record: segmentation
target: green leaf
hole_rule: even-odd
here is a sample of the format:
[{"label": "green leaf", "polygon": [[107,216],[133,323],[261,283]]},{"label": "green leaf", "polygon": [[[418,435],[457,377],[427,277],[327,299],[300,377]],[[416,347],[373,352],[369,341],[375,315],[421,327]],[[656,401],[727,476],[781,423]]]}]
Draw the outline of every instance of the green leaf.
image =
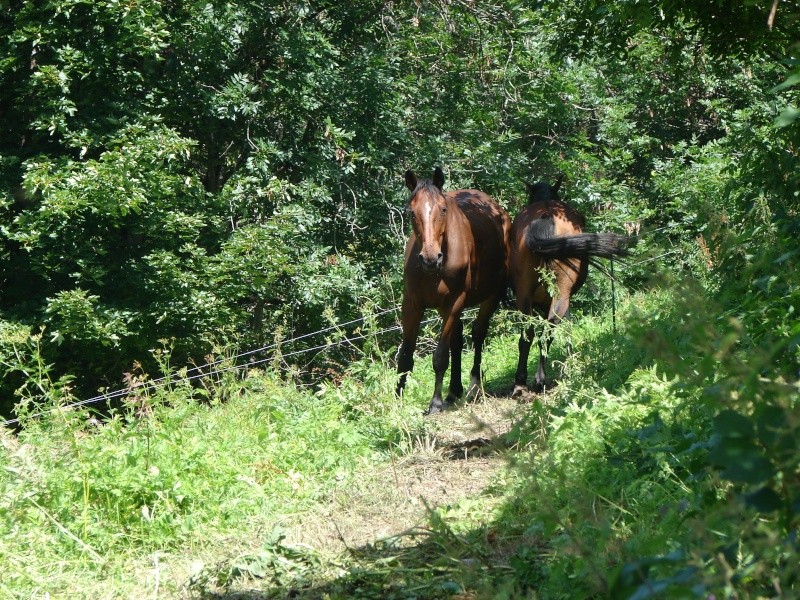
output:
[{"label": "green leaf", "polygon": [[747,438],[751,438],[754,434],[754,426],[752,420],[732,410],[726,410],[719,413],[714,419],[714,429],[720,436],[732,438],[736,437]]},{"label": "green leaf", "polygon": [[779,510],[782,506],[782,502],[780,497],[770,486],[765,486],[757,491],[744,496],[745,504],[763,513]]},{"label": "green leaf", "polygon": [[721,477],[733,482],[755,484],[765,481],[774,475],[774,469],[770,461],[764,457],[762,452],[755,444],[752,439],[736,438],[721,438],[709,453],[709,462],[722,468]]}]

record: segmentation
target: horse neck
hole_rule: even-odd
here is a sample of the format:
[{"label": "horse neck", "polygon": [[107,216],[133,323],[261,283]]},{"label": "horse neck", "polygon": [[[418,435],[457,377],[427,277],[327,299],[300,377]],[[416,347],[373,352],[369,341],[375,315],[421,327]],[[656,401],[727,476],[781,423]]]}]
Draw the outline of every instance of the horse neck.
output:
[{"label": "horse neck", "polygon": [[452,264],[452,261],[459,260],[465,260],[461,252],[468,252],[470,240],[464,237],[470,235],[471,230],[467,216],[461,208],[456,200],[455,192],[445,194],[445,198],[447,205],[445,232],[443,243],[446,249],[445,252],[447,262]]},{"label": "horse neck", "polygon": [[445,231],[445,237],[456,236],[461,231],[466,224],[467,218],[463,211],[456,200],[454,193],[446,193],[445,198],[447,209]]}]

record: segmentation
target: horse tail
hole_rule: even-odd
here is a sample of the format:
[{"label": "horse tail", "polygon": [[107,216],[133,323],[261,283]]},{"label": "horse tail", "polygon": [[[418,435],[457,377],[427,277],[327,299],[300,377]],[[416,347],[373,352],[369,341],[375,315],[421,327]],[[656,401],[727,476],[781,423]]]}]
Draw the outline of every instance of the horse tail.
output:
[{"label": "horse tail", "polygon": [[585,258],[594,257],[609,258],[627,256],[629,241],[627,237],[612,233],[585,233],[563,236],[556,236],[553,218],[549,215],[545,215],[532,222],[527,231],[525,241],[530,251],[548,259]]}]

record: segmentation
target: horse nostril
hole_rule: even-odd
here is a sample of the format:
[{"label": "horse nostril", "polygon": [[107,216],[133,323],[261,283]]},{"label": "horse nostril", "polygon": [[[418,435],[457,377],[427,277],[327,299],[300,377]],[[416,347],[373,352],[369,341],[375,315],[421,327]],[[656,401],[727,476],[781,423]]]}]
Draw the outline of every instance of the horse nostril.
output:
[{"label": "horse nostril", "polygon": [[439,263],[441,263],[443,258],[443,253],[439,251],[437,259]]},{"label": "horse nostril", "polygon": [[437,258],[433,258],[432,256],[427,256],[422,253],[421,252],[418,256],[421,265],[424,270],[429,271],[440,268],[442,263],[442,253],[439,253]]}]

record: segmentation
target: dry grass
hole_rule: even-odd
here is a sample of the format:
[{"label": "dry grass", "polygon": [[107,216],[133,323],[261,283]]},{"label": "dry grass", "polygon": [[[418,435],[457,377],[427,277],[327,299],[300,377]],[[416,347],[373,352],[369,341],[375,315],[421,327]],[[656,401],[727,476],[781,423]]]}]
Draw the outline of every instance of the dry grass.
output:
[{"label": "dry grass", "polygon": [[[328,593],[338,585],[333,581],[347,574],[347,565],[363,564],[365,571],[379,578],[373,559],[377,559],[380,565],[386,552],[404,565],[400,571],[414,571],[438,552],[437,543],[431,539],[433,510],[456,506],[464,500],[480,497],[489,505],[495,500],[483,493],[507,468],[509,449],[508,435],[526,407],[511,398],[486,396],[482,401],[464,404],[446,412],[426,419],[425,432],[412,439],[405,453],[390,461],[365,465],[351,480],[353,484],[340,486],[326,502],[307,512],[284,517],[281,524],[286,536],[282,543],[288,547],[305,548],[318,563],[312,582],[288,588],[269,588],[268,582],[241,576],[220,587],[208,581],[200,590],[203,598],[231,599],[273,597],[315,598]],[[258,553],[258,546],[270,536],[266,528],[256,527],[250,540],[234,540],[227,563],[249,551]],[[379,590],[364,597],[382,597]],[[390,585],[391,575],[387,574],[383,585]],[[330,597],[350,597],[346,595],[334,594]]]}]

